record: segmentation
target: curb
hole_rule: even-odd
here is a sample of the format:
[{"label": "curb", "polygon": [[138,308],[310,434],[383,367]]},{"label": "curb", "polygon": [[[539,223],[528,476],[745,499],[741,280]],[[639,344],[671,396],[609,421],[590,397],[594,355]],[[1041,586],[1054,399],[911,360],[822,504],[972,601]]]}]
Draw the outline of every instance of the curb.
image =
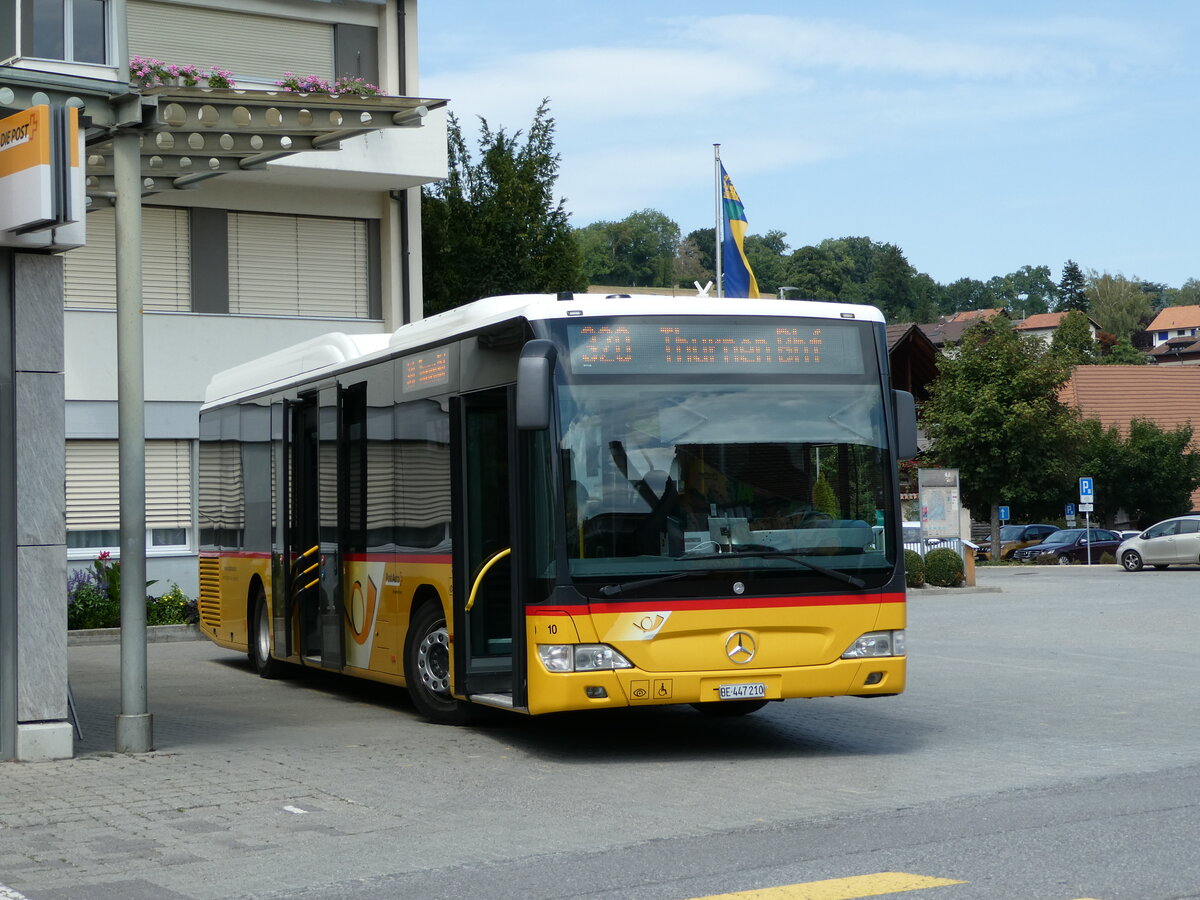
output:
[{"label": "curb", "polygon": [[1002,589],[998,587],[968,586],[954,587],[946,587],[932,586],[927,584],[917,588],[905,587],[906,595],[910,598],[920,595],[956,595],[990,593],[1003,593]]},{"label": "curb", "polygon": [[[197,625],[159,625],[161,626],[146,626],[146,643],[190,641],[200,640],[202,636]],[[119,627],[68,631],[68,646],[87,645],[116,644],[120,642],[121,629]]]}]

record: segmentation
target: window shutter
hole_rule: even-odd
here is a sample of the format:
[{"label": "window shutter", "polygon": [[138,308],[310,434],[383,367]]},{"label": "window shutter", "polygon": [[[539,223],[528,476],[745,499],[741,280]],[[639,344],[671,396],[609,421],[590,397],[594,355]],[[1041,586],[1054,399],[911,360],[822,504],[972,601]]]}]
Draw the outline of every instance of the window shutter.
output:
[{"label": "window shutter", "polygon": [[148,528],[189,528],[192,520],[191,490],[190,442],[185,441],[148,441],[145,446],[146,492],[146,524]]},{"label": "window shutter", "polygon": [[[114,441],[68,441],[66,448],[66,515],[68,531],[115,530],[119,528],[119,494],[118,443]],[[191,526],[191,486],[190,443],[186,441],[148,441],[145,446],[146,494],[146,524],[148,528],[187,528]]]},{"label": "window shutter", "polygon": [[288,216],[230,212],[228,232],[230,281],[229,306],[230,313],[321,317],[366,318],[370,316],[368,234],[367,223],[362,220]]},{"label": "window shutter", "polygon": [[119,528],[117,441],[68,441],[66,445],[66,523],[68,531],[115,530]]},{"label": "window shutter", "polygon": [[[146,206],[142,212],[143,241],[142,246],[143,308],[149,310],[187,311],[191,309],[190,285],[189,219],[185,209]],[[115,251],[115,210],[108,206],[89,213],[87,219],[87,244],[64,256],[64,304],[70,308],[99,309],[116,309]]]},{"label": "window shutter", "polygon": [[295,217],[230,212],[228,221],[229,303],[230,313],[293,316],[297,314],[296,229]]},{"label": "window shutter", "polygon": [[187,312],[191,310],[190,283],[190,220],[187,210],[178,208],[143,207],[142,237],[143,259],[142,267],[143,285],[143,307],[148,310]]},{"label": "window shutter", "polygon": [[158,58],[168,64],[194,64],[206,72],[211,65],[231,71],[237,80],[254,80],[274,83],[287,71],[303,76],[312,74],[328,79],[334,76],[334,37],[332,24],[244,13],[230,10],[131,0],[128,4],[128,39],[130,55]]}]

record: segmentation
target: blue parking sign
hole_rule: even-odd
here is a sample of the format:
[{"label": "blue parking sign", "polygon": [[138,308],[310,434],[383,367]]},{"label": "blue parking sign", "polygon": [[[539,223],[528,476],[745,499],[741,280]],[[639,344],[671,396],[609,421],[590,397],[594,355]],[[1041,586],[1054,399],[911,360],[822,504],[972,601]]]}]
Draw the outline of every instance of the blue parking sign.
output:
[{"label": "blue parking sign", "polygon": [[1076,514],[1075,508],[1075,504],[1071,503],[1067,503],[1065,506],[1065,518],[1074,518]]},{"label": "blue parking sign", "polygon": [[999,514],[998,517],[1001,522],[1006,521],[1010,518],[1009,513],[1009,506],[999,506],[998,510]]},{"label": "blue parking sign", "polygon": [[1093,479],[1090,477],[1080,477],[1079,482],[1080,502],[1083,503],[1091,502],[1093,495]]}]

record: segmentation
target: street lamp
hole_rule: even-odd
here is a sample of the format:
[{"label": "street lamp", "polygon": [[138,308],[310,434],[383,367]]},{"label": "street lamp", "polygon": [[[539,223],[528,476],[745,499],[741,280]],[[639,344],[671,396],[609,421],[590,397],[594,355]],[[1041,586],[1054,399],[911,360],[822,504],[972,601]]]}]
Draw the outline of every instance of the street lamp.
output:
[{"label": "street lamp", "polygon": [[778,289],[778,299],[787,299],[786,292],[789,291],[799,291],[799,288],[794,286],[780,286]]}]

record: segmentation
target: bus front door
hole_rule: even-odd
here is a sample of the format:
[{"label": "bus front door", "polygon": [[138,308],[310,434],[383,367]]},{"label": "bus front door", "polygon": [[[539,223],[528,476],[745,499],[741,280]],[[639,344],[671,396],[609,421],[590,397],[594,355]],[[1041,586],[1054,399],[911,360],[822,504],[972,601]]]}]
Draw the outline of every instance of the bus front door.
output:
[{"label": "bus front door", "polygon": [[344,665],[344,617],[342,613],[338,516],[338,388],[329,388],[301,397],[291,405],[287,453],[289,468],[286,557],[290,562],[287,583],[287,620],[297,623],[300,657],[325,667],[340,670]]},{"label": "bus front door", "polygon": [[455,401],[453,410],[454,500],[454,575],[453,579],[454,645],[454,682],[459,692],[488,705],[525,709],[525,688],[523,606],[519,603],[514,573],[521,571],[523,549],[517,526],[521,493],[517,488],[517,432],[512,426],[512,388],[496,388],[464,395]]}]

